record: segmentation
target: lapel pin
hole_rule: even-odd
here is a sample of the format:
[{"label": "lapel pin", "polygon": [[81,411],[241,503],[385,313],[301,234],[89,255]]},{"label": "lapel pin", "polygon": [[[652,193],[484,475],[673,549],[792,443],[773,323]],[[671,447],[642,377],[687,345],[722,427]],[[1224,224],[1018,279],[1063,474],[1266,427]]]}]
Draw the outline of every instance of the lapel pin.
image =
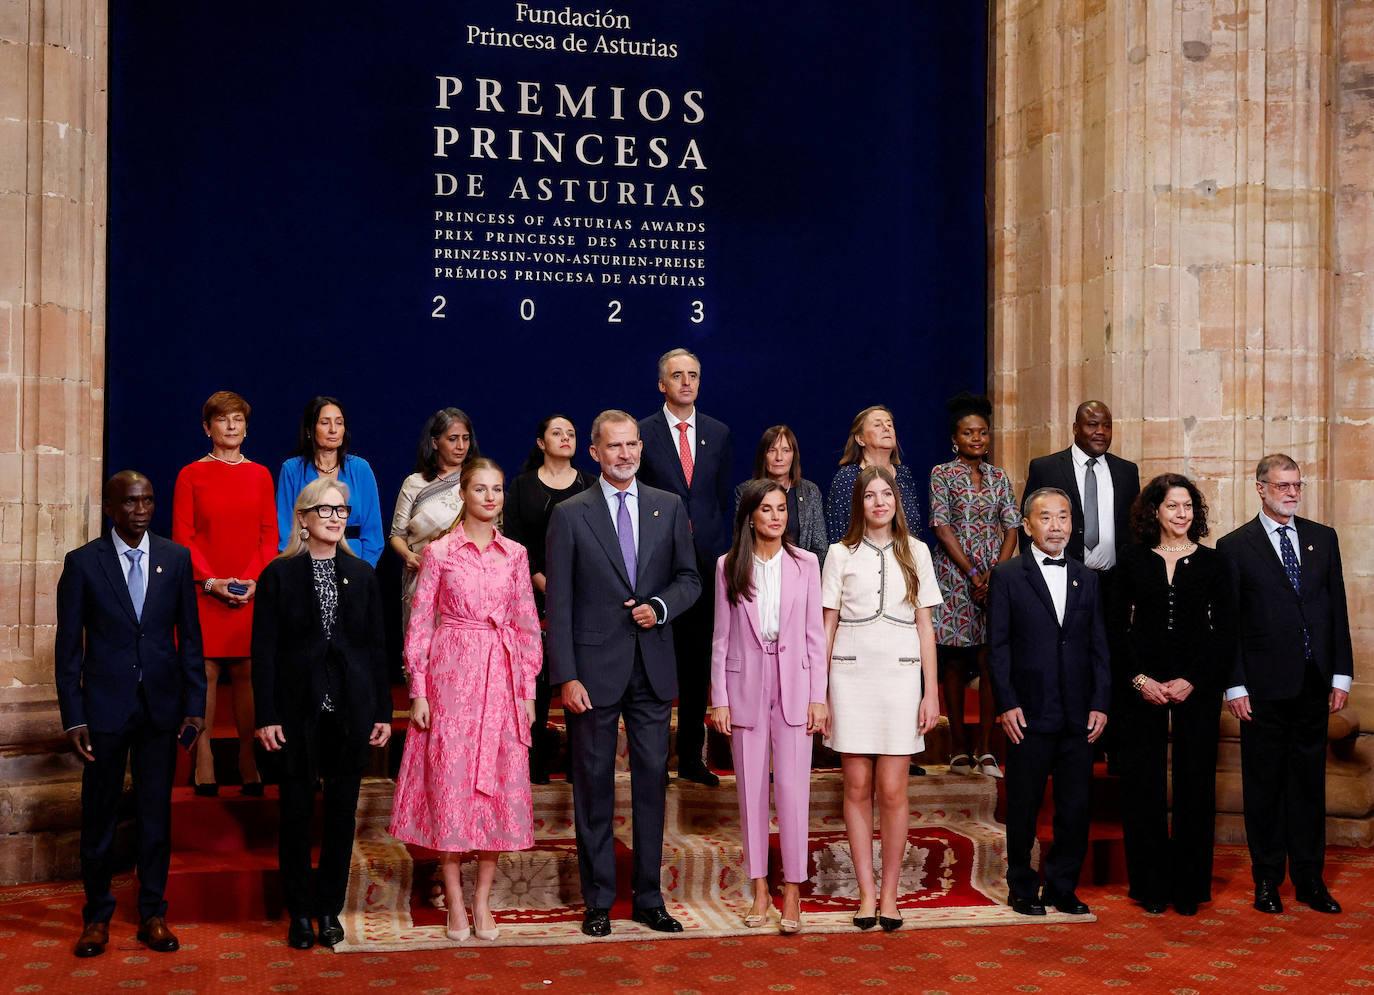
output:
[{"label": "lapel pin", "polygon": [[1314,546],[1310,544],[1306,547],[1309,552],[1314,551]]},{"label": "lapel pin", "polygon": [[659,517],[660,513],[659,510],[654,510],[653,513],[653,517]]},{"label": "lapel pin", "polygon": [[346,578],[341,579],[346,586],[349,582],[348,578],[344,577]]},{"label": "lapel pin", "polygon": [[157,565],[155,569],[155,572],[159,574],[163,572],[163,569],[161,565]]},{"label": "lapel pin", "polygon": [[1188,564],[1189,562],[1188,558],[1184,558],[1182,561],[1184,564]]},{"label": "lapel pin", "polygon": [[705,447],[707,443],[705,439],[704,438],[699,440],[699,442],[701,447]]},{"label": "lapel pin", "polygon": [[1076,580],[1072,580],[1072,586],[1074,587],[1078,587],[1080,583]]}]

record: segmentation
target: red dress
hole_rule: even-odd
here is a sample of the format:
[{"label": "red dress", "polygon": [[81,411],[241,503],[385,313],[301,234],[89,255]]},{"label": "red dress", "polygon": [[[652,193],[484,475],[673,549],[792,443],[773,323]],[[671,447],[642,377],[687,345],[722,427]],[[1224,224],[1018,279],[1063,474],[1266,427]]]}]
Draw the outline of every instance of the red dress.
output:
[{"label": "red dress", "polygon": [[250,656],[252,602],[235,609],[203,591],[206,578],[233,578],[257,580],[260,572],[277,554],[278,535],[273,483],[270,472],[262,465],[246,460],[235,465],[208,459],[184,466],[176,481],[173,504],[173,540],[189,549],[197,591],[204,657],[233,658]]}]

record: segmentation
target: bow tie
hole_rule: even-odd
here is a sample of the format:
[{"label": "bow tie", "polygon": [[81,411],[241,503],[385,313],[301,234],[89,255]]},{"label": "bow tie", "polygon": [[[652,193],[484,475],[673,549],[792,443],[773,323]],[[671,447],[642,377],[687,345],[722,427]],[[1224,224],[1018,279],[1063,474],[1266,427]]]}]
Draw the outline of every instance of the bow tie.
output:
[{"label": "bow tie", "polygon": [[1055,559],[1046,557],[1042,559],[1042,563],[1047,566],[1066,567],[1066,558]]}]

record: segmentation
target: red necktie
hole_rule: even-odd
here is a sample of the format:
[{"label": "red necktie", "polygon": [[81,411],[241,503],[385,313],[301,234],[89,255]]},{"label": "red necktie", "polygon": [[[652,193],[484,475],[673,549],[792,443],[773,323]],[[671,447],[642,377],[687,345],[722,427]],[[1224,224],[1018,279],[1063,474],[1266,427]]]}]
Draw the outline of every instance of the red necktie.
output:
[{"label": "red necktie", "polygon": [[693,457],[689,443],[688,434],[689,424],[684,421],[678,423],[676,427],[679,433],[679,455],[686,482],[690,489],[692,480],[694,465]]}]

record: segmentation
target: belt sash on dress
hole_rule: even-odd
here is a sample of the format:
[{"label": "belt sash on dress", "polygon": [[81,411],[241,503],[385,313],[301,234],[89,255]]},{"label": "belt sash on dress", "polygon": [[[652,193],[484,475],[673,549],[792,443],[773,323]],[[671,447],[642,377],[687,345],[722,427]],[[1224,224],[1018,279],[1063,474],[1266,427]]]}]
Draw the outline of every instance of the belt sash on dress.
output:
[{"label": "belt sash on dress", "polygon": [[[499,699],[502,690],[511,692],[505,707],[511,707],[519,741],[526,747],[531,746],[531,731],[526,721],[519,688],[516,647],[517,628],[507,613],[497,612],[485,619],[476,619],[444,613],[440,613],[439,626],[476,631],[494,632],[499,639],[486,660],[479,729],[486,729],[489,721],[496,721],[503,704]],[[487,796],[495,795],[497,788],[496,766],[499,743],[495,738],[479,734],[476,762],[476,790]]]}]

